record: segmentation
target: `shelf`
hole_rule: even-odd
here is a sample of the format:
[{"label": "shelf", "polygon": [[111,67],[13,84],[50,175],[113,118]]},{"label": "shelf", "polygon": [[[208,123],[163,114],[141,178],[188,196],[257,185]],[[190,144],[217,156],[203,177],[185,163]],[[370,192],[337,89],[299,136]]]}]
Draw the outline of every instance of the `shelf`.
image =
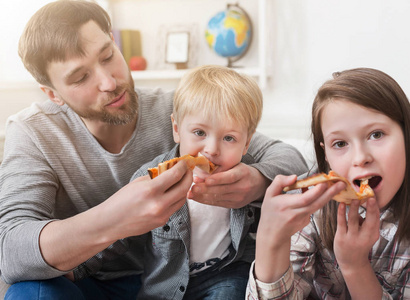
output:
[{"label": "shelf", "polygon": [[[153,80],[180,79],[183,75],[189,71],[189,69],[185,69],[183,70],[154,70],[136,71],[132,71],[131,73],[134,80]],[[255,77],[259,77],[260,73],[261,73],[260,68],[254,67],[256,68],[234,68],[237,72],[245,74],[249,76]]]},{"label": "shelf", "polygon": [[[268,64],[267,57],[267,0],[257,0],[258,10],[258,16],[256,20],[259,29],[253,34],[258,36],[258,51],[257,49],[258,60],[257,65],[254,67],[234,68],[239,72],[254,77],[258,82],[259,86],[262,90],[266,88],[268,79],[267,69]],[[135,81],[144,81],[167,80],[178,80],[189,70],[179,70],[156,70],[134,71],[132,72],[132,76]]]}]

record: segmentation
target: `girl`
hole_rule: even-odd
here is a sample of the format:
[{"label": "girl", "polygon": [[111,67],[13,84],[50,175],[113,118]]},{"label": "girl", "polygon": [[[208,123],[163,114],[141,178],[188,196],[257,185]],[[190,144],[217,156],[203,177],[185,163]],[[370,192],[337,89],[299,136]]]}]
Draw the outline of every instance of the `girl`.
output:
[{"label": "girl", "polygon": [[281,194],[282,189],[296,181],[296,176],[277,176],[265,195],[256,243],[256,258],[251,270],[247,293],[247,299],[356,299],[410,299],[410,221],[409,169],[410,107],[409,100],[396,82],[389,76],[378,70],[361,68],[335,73],[333,79],[326,82],[319,90],[313,104],[312,115],[312,130],[318,167],[318,171],[328,173],[330,169],[347,178],[357,191],[361,178],[369,178],[369,183],[375,193],[361,208],[356,200],[348,207],[330,199],[346,185],[340,182],[327,189],[327,184],[318,185],[301,194]]}]

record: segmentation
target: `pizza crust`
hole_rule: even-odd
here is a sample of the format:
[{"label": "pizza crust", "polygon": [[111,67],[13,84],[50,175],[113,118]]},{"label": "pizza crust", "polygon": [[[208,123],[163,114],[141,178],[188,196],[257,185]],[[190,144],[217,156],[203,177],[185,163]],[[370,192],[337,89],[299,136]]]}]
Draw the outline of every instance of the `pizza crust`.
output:
[{"label": "pizza crust", "polygon": [[196,167],[198,167],[202,170],[210,174],[215,171],[217,167],[204,156],[200,155],[196,157],[189,155],[185,155],[183,156],[174,158],[159,164],[158,163],[158,167],[148,169],[148,172],[151,178],[152,179],[156,177],[165,171],[173,167],[177,163],[182,160],[185,160],[189,168],[192,170]]},{"label": "pizza crust", "polygon": [[360,204],[366,203],[367,199],[374,196],[374,192],[368,184],[368,180],[362,180],[359,192],[356,192],[347,179],[339,175],[332,171],[330,171],[328,175],[324,173],[317,174],[304,179],[298,181],[294,184],[284,188],[284,192],[296,189],[307,188],[311,186],[326,182],[329,187],[334,184],[338,181],[342,181],[346,183],[346,188],[332,198],[335,201],[344,203],[350,205],[353,200],[360,200]]}]

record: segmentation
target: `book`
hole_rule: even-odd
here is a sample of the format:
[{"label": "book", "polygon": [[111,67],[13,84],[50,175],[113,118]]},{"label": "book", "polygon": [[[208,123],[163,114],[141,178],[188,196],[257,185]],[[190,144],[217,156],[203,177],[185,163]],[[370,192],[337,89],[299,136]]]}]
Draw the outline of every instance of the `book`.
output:
[{"label": "book", "polygon": [[130,58],[133,56],[142,56],[141,36],[140,31],[136,30],[120,30],[121,42],[121,47],[124,58],[127,64],[129,64]]}]

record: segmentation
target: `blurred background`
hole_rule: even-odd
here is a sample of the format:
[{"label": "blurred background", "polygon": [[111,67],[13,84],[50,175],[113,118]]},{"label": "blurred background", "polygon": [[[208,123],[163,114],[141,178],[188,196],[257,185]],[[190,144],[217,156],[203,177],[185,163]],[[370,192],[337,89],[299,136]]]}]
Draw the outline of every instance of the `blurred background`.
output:
[{"label": "blurred background", "polygon": [[[368,67],[380,69],[393,77],[402,87],[406,93],[410,93],[410,16],[410,0],[400,0],[253,0],[227,1],[221,0],[102,0],[97,2],[105,8],[112,17],[113,27],[118,33],[128,30],[138,31],[138,56],[142,56],[146,64],[141,71],[132,72],[137,87],[160,87],[173,90],[186,68],[204,64],[214,64],[227,65],[228,59],[219,55],[208,44],[205,34],[213,17],[227,9],[227,4],[237,4],[248,14],[252,28],[249,46],[242,57],[232,64],[238,71],[249,74],[258,80],[264,95],[264,114],[258,130],[266,135],[289,142],[299,148],[308,160],[312,159],[310,136],[310,109],[316,90],[333,72],[356,67]],[[36,101],[43,101],[45,97],[22,64],[17,54],[18,41],[26,22],[37,9],[51,1],[41,0],[10,0],[1,2],[0,17],[1,32],[0,53],[0,137],[4,135],[7,117]],[[167,51],[173,50],[167,35],[176,32],[187,32],[189,37],[186,63],[180,64],[166,62]]]}]

